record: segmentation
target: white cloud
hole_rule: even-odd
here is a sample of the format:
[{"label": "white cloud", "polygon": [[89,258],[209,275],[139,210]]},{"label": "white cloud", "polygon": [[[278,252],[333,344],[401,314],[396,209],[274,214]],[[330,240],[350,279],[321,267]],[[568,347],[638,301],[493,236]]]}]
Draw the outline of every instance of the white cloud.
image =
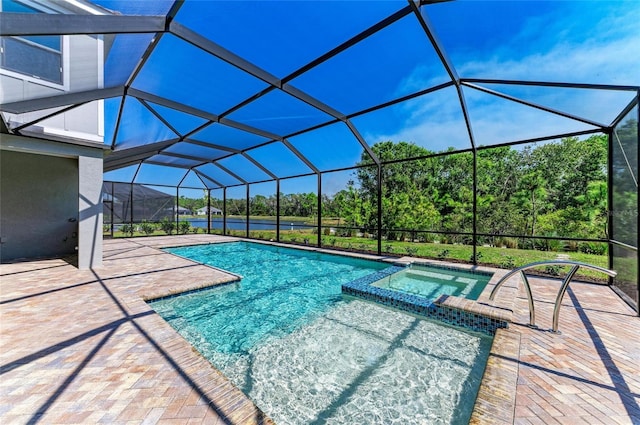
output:
[{"label": "white cloud", "polygon": [[560,82],[624,85],[640,85],[640,37],[612,41],[607,43],[588,42],[581,44],[575,44],[565,43],[556,45],[550,50],[544,53],[534,53],[519,59],[506,59],[496,56],[488,60],[479,60],[469,61],[459,66],[458,71],[462,77]]},{"label": "white cloud", "polygon": [[[604,4],[594,5],[595,9],[580,14],[578,18],[589,21],[576,22],[577,17],[571,14],[531,18],[518,34],[514,34],[508,46],[502,46],[492,52],[465,52],[452,57],[457,71],[462,78],[477,78],[622,85],[640,85],[640,20],[640,3],[627,2],[618,8],[608,8],[608,14],[602,14]],[[481,96],[465,88],[465,97],[470,110],[472,126],[478,144],[491,144],[550,135],[589,128],[585,124],[512,103],[487,95]],[[464,125],[456,101],[445,101],[434,93],[396,107],[402,110],[404,122],[393,131],[370,132],[364,136],[369,140],[420,141],[427,137],[433,145],[430,149],[439,150],[455,143],[462,145],[466,135],[466,128],[460,129]],[[510,93],[528,95],[528,99],[549,107],[608,124],[633,96],[633,92],[612,92],[599,90],[512,88]],[[441,83],[441,79],[426,79],[424,69],[418,68],[401,84],[426,87]],[[579,29],[592,24],[592,30],[579,41]]]}]

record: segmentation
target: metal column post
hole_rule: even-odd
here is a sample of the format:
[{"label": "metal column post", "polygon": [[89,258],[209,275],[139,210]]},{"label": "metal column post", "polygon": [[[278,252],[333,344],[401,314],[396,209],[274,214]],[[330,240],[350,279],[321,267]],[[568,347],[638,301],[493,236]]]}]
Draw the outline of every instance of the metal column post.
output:
[{"label": "metal column post", "polygon": [[473,148],[473,166],[472,170],[473,178],[473,194],[472,213],[473,211],[472,220],[472,242],[473,248],[472,254],[473,264],[477,266],[477,150]]},{"label": "metal column post", "polygon": [[[636,94],[636,99],[637,101],[636,106],[638,113],[636,119],[637,124],[636,141],[636,145],[638,144],[640,136],[640,90],[638,90]],[[640,294],[640,261],[639,260],[640,253],[636,250],[636,260],[637,268],[636,272],[637,280],[637,294]],[[636,213],[636,247],[638,247],[638,239],[637,230],[640,225],[640,216]],[[640,295],[636,305],[636,313],[640,318]],[[637,151],[636,164],[640,164],[640,151]],[[636,180],[638,177],[636,175]]]},{"label": "metal column post", "polygon": [[211,189],[207,189],[207,234],[211,234]]},{"label": "metal column post", "polygon": [[249,227],[250,207],[250,187],[248,183],[246,185],[246,235],[245,235],[248,239],[249,235]]},{"label": "metal column post", "polygon": [[279,177],[276,181],[276,241],[280,243],[280,180]]},{"label": "metal column post", "polygon": [[176,201],[175,205],[176,217],[176,236],[179,232],[179,187],[176,187]]},{"label": "metal column post", "polygon": [[[607,209],[608,215],[607,219],[608,245],[608,266],[612,271],[614,267],[613,254],[613,245],[610,241],[614,239],[613,230],[613,176],[613,129],[608,132],[608,147],[607,170],[607,183],[608,187],[607,200]],[[609,284],[613,284],[613,277],[609,277]]]},{"label": "metal column post", "polygon": [[227,217],[227,206],[226,193],[227,189],[225,186],[223,189],[223,217],[222,230],[222,234],[225,235],[227,234],[227,223],[226,225]]},{"label": "metal column post", "polygon": [[134,185],[135,184],[131,183],[130,200],[130,227],[131,231],[130,236],[133,236],[133,199]]},{"label": "metal column post", "polygon": [[377,212],[377,254],[380,255],[382,254],[382,165],[378,163],[377,175]]},{"label": "metal column post", "polygon": [[111,230],[110,233],[112,239],[114,236],[114,204],[113,200],[115,197],[115,193],[114,182],[111,182],[111,213],[110,228]]},{"label": "metal column post", "polygon": [[322,229],[321,225],[322,219],[322,174],[318,172],[317,176],[318,180],[317,195],[318,196],[317,203],[317,246],[322,248]]}]

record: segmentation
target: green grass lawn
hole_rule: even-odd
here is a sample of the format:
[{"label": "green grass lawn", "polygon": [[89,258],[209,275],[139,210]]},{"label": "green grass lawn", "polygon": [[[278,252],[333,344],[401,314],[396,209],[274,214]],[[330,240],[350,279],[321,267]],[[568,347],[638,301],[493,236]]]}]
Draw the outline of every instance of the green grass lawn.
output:
[{"label": "green grass lawn", "polygon": [[[468,263],[472,262],[473,249],[471,245],[399,241],[392,241],[382,240],[382,255],[403,256],[408,256]],[[561,252],[479,246],[477,252],[479,264],[510,269],[534,262],[555,259]],[[322,235],[322,247],[344,250],[373,253],[377,253],[377,239],[361,237],[346,237]],[[286,243],[317,245],[318,235],[309,230],[280,230],[280,241]],[[569,259],[607,268],[609,258],[605,255],[597,255],[578,252],[568,252]],[[257,230],[249,232],[251,238],[266,240],[276,240],[276,230]],[[600,273],[584,269],[579,271],[578,276],[591,280],[605,281],[607,277]],[[563,276],[569,268],[559,269],[542,267],[538,271],[545,274]],[[242,230],[228,231],[229,235],[242,237],[246,236],[246,232]],[[131,237],[129,233],[116,232],[113,237]],[[160,230],[156,230],[151,236],[166,234]],[[141,232],[135,231],[133,236],[147,236]],[[212,229],[212,233],[221,234],[221,229]],[[206,232],[206,229],[197,229],[199,233]],[[292,218],[280,218],[285,221]],[[193,233],[193,227],[189,233]]]},{"label": "green grass lawn", "polygon": [[[415,257],[470,263],[472,261],[473,247],[469,245],[391,241],[382,240],[382,254],[401,256],[409,255]],[[555,259],[560,252],[478,246],[477,251],[479,264],[510,269],[535,262]],[[356,251],[377,253],[377,239],[358,237],[343,237],[322,235],[322,247]],[[280,231],[280,241],[285,243],[304,244],[306,239],[310,245],[317,245],[317,235],[309,231]],[[597,255],[578,252],[565,253],[572,260],[607,268],[609,258],[605,255]],[[607,277],[600,273],[584,269],[579,271],[578,276],[592,280],[605,281]],[[249,237],[266,240],[276,240],[276,231],[251,231]],[[570,269],[567,267],[558,269],[541,267],[537,271],[544,274],[562,276]],[[244,232],[238,232],[236,236],[244,236]]]}]

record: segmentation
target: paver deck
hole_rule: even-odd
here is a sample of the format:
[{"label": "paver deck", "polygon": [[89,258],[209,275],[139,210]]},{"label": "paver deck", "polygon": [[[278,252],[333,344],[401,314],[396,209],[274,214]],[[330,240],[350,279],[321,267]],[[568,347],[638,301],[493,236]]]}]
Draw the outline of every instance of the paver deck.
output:
[{"label": "paver deck", "polygon": [[[106,240],[104,244],[104,268],[82,271],[61,259],[44,260],[0,265],[0,424],[31,423],[258,424],[272,421],[195,351],[145,303],[145,299],[230,281],[237,278],[212,268],[167,254],[155,248],[163,246],[219,242],[229,238],[208,235]],[[640,318],[606,286],[573,282],[566,295],[560,317],[560,335],[548,332],[558,280],[531,279],[539,329],[529,329],[527,303],[522,292],[517,296],[511,328],[498,331],[472,421],[476,423],[603,423],[640,424]]]}]

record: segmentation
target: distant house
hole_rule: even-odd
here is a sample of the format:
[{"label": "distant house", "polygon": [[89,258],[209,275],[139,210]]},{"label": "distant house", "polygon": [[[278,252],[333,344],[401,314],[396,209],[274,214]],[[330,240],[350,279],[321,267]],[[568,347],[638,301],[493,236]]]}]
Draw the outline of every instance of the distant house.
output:
[{"label": "distant house", "polygon": [[[199,215],[207,215],[208,209],[208,207],[206,206],[196,210],[196,214]],[[219,209],[214,207],[211,207],[211,215],[222,215],[222,210]]]},{"label": "distant house", "polygon": [[177,211],[178,215],[192,215],[192,211],[187,208],[180,206],[174,206],[173,212],[175,213],[177,207]]}]

